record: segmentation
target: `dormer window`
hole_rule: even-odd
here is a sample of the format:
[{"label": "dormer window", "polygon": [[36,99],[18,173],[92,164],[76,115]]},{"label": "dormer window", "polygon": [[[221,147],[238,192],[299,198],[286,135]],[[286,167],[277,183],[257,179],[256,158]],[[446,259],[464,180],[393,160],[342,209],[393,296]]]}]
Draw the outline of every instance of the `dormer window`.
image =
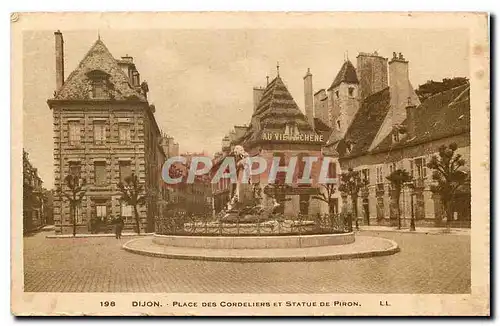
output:
[{"label": "dormer window", "polygon": [[139,86],[140,84],[140,76],[138,71],[136,70],[135,69],[132,73],[132,85],[135,86]]},{"label": "dormer window", "polygon": [[339,91],[337,91],[339,90],[335,91],[336,98],[339,98]]},{"label": "dormer window", "polygon": [[396,131],[393,132],[392,137],[392,142],[394,143],[398,143],[400,140],[399,133],[400,132],[396,130]]},{"label": "dormer window", "polygon": [[341,124],[340,120],[337,120],[337,128],[339,132],[341,128]]},{"label": "dormer window", "polygon": [[92,83],[92,97],[95,98],[99,99],[100,98],[105,98],[106,96],[104,81],[102,80],[93,80]]},{"label": "dormer window", "polygon": [[104,71],[98,70],[94,70],[88,73],[87,72],[87,77],[91,80],[91,84],[92,88],[91,95],[93,99],[103,99],[108,98],[107,85],[107,81],[109,77],[109,74],[105,73]]},{"label": "dormer window", "polygon": [[349,87],[348,90],[349,97],[353,97],[354,95],[354,87]]}]

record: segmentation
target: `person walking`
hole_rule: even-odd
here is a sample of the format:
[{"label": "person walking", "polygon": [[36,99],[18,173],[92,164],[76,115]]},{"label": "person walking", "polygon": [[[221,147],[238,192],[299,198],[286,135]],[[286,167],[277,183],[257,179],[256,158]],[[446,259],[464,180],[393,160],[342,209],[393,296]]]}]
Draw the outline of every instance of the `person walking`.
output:
[{"label": "person walking", "polygon": [[121,239],[122,231],[124,227],[124,221],[122,217],[120,215],[115,221],[115,235],[116,239]]}]

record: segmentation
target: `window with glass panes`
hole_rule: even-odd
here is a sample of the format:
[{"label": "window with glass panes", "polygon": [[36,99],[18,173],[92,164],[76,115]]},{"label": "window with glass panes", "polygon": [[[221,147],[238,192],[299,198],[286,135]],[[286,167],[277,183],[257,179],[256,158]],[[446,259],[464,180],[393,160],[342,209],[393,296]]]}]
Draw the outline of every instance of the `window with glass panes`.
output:
[{"label": "window with glass panes", "polygon": [[69,162],[69,174],[73,176],[81,177],[81,166],[80,162]]},{"label": "window with glass panes", "polygon": [[92,97],[96,99],[102,99],[107,97],[105,82],[103,79],[96,79],[92,81]]},{"label": "window with glass panes", "polygon": [[383,169],[383,165],[378,165],[376,168],[376,178],[377,184],[385,183],[384,182],[384,176]]},{"label": "window with glass panes", "polygon": [[104,144],[106,139],[106,126],[105,121],[94,121],[94,143],[97,144]]},{"label": "window with glass panes", "polygon": [[426,159],[422,157],[423,158],[418,158],[414,159],[413,164],[413,170],[414,170],[413,174],[414,178],[423,179],[427,178],[426,177],[427,172],[426,163]]},{"label": "window with glass panes", "polygon": [[125,182],[125,178],[129,177],[132,173],[131,169],[131,165],[130,161],[120,161],[119,164],[119,170],[120,182]]},{"label": "window with glass panes", "polygon": [[366,183],[369,184],[370,182],[370,173],[369,169],[362,169],[361,172],[361,177],[363,181],[364,179]]},{"label": "window with glass panes", "polygon": [[132,211],[133,210],[132,206],[124,202],[122,202],[121,207],[121,215],[125,220],[126,221],[131,221],[133,216]]},{"label": "window with glass panes", "polygon": [[122,144],[129,144],[130,142],[131,137],[130,134],[130,125],[125,123],[121,123],[120,125],[119,123],[119,143]]},{"label": "window with glass panes", "polygon": [[96,216],[98,220],[104,221],[106,220],[107,212],[107,206],[104,204],[96,204],[95,209],[96,207]]},{"label": "window with glass panes", "polygon": [[77,121],[71,121],[68,123],[69,135],[69,143],[72,145],[76,145],[80,143],[80,128],[81,130],[80,123]]},{"label": "window with glass panes", "polygon": [[97,161],[95,162],[94,163],[94,170],[95,184],[99,185],[103,185],[106,184],[107,180],[106,176],[106,162],[102,161]]}]

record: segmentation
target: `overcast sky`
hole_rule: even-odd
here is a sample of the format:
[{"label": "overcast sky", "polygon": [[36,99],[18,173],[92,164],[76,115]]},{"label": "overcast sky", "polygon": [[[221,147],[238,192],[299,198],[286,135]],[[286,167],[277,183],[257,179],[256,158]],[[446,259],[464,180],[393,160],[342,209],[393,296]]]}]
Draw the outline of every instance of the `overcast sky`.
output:
[{"label": "overcast sky", "polygon": [[[252,113],[252,87],[265,86],[267,74],[272,79],[276,74],[276,62],[280,62],[280,74],[298,105],[303,111],[303,77],[309,67],[313,76],[314,91],[323,88],[328,88],[342,64],[346,53],[355,66],[357,52],[376,52],[390,59],[393,51],[402,52],[410,64],[410,79],[414,87],[428,80],[440,80],[446,77],[469,76],[468,45],[467,31],[461,30],[410,30],[406,29],[366,30],[361,29],[299,30],[249,30],[234,29],[230,30],[171,30],[127,31],[99,30],[101,38],[116,59],[127,54],[133,57],[142,79],[149,83],[149,100],[156,105],[156,118],[161,129],[174,137],[180,145],[181,152],[205,151],[212,153],[220,149],[222,137],[236,124],[248,124]],[[53,145],[52,114],[45,101],[52,97],[55,87],[54,31],[40,32],[25,32],[23,69],[24,87],[24,146],[43,180],[46,188],[53,188]],[[97,38],[97,31],[83,32],[68,32],[62,31],[65,43],[65,78],[72,72]]]}]

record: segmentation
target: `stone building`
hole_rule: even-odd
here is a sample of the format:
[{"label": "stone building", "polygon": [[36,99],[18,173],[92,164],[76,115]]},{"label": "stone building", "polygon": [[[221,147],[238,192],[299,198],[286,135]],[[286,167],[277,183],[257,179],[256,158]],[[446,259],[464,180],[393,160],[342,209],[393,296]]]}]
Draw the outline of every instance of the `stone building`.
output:
[{"label": "stone building", "polygon": [[[367,180],[368,186],[361,191],[358,210],[360,216],[368,223],[369,219],[380,224],[394,223],[398,205],[391,197],[391,187],[386,177],[395,169],[406,169],[414,179],[411,187],[405,187],[399,203],[403,218],[410,219],[412,207],[418,224],[439,224],[443,218],[442,204],[438,196],[431,192],[431,172],[425,167],[431,156],[437,153],[439,146],[457,143],[458,147],[457,152],[463,155],[467,162],[463,172],[469,171],[470,153],[470,109],[469,86],[467,81],[436,93],[420,101],[409,80],[409,63],[402,54],[393,53],[392,59],[386,64],[387,60],[378,56],[362,54],[358,57],[358,68],[348,82],[344,82],[345,86],[359,90],[357,98],[359,105],[358,110],[350,110],[347,104],[341,102],[341,108],[347,115],[339,114],[340,126],[332,134],[325,147],[337,156],[343,172],[350,168],[360,172],[362,177]],[[470,192],[465,185],[457,196],[455,218],[465,225],[470,224]],[[328,108],[336,116],[335,95],[333,105]],[[354,74],[358,74],[356,84]]]},{"label": "stone building", "polygon": [[[154,115],[155,107],[149,104],[147,99],[148,87],[146,82],[140,82],[140,75],[131,57],[127,55],[118,60],[114,58],[101,39],[97,39],[74,71],[64,80],[64,44],[62,32],[56,31],[55,36],[56,88],[53,98],[47,101],[53,115],[55,188],[67,190],[63,179],[68,175],[76,175],[86,180],[86,193],[76,212],[77,233],[90,232],[90,222],[93,218],[101,220],[105,224],[120,215],[125,218],[125,229],[134,230],[133,208],[121,202],[118,184],[134,172],[145,189],[146,205],[138,207],[142,231],[152,232],[154,228],[154,220],[158,213],[158,202],[164,195],[163,186],[160,175],[165,156],[161,143],[161,132]],[[69,202],[58,192],[54,193],[54,220],[57,234],[67,234],[72,232]]]},{"label": "stone building", "polygon": [[179,143],[177,143],[173,137],[166,134],[163,134],[161,140],[161,145],[165,154],[167,159],[171,157],[179,156]]},{"label": "stone building", "polygon": [[43,182],[38,173],[37,169],[32,164],[29,159],[29,154],[23,150],[23,232],[25,233],[33,231],[38,229],[46,224],[46,216],[48,213],[45,209],[44,193],[46,190],[42,188]]},{"label": "stone building", "polygon": [[[278,157],[281,167],[288,166],[292,157],[297,157],[298,161],[295,170],[295,177],[301,177],[305,165],[301,163],[304,156],[322,157],[322,148],[330,134],[330,128],[322,121],[314,115],[312,80],[312,74],[308,71],[304,79],[305,103],[305,115],[299,108],[278,72],[277,76],[263,88],[254,88],[254,109],[249,126],[238,126],[222,139],[222,153],[216,157],[215,164],[229,154],[235,145],[241,145],[251,156],[258,155],[269,162]],[[286,199],[281,207],[282,213],[286,215],[310,215],[329,212],[326,203],[312,198],[322,189],[318,184],[298,184],[295,179],[290,188],[279,195],[279,201]],[[222,179],[219,183],[213,186],[214,202],[214,208],[216,213],[224,209],[230,198],[230,189],[231,185],[229,179]],[[267,174],[253,177],[252,183],[259,183],[262,188],[266,187],[268,183]],[[333,162],[329,168],[330,172],[329,177],[336,177],[338,170],[338,165]],[[285,173],[278,172],[275,183],[284,184]],[[271,205],[271,197],[264,191],[264,205]],[[339,212],[339,198],[337,198],[332,213]]]}]

